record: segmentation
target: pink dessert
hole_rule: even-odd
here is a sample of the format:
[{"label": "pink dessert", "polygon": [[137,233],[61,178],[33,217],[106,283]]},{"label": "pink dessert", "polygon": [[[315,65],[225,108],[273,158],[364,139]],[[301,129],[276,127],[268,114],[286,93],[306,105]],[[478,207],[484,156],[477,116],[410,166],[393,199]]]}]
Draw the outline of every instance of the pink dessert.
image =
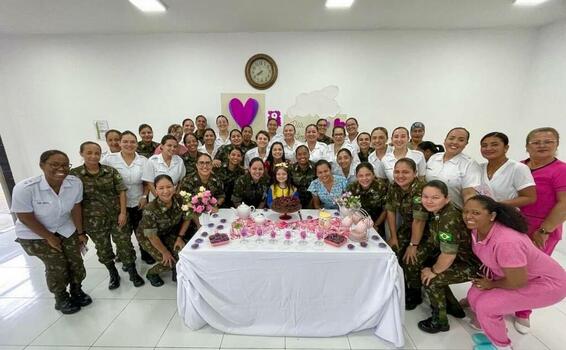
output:
[{"label": "pink dessert", "polygon": [[209,235],[209,240],[212,246],[216,247],[217,246],[223,245],[229,243],[230,239],[227,234],[219,233],[217,233],[210,236]]},{"label": "pink dessert", "polygon": [[347,238],[343,236],[336,233],[331,233],[324,238],[324,242],[331,245],[336,247],[340,247],[346,243],[347,242]]}]

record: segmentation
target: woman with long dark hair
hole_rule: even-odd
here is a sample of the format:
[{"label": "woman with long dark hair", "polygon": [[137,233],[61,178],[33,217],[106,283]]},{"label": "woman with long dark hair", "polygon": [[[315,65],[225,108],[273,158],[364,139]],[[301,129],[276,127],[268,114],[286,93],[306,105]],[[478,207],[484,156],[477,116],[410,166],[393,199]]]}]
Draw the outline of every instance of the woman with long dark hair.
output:
[{"label": "woman with long dark hair", "polygon": [[546,307],[557,303],[566,297],[566,272],[557,262],[533,245],[527,234],[528,226],[521,213],[511,206],[497,202],[488,196],[478,195],[471,198],[466,202],[463,215],[467,227],[472,230],[472,245],[473,251],[483,264],[483,277],[475,278],[468,294],[468,300],[480,326],[487,336],[475,335],[473,338],[477,345],[475,349],[487,349],[491,342],[498,349],[511,349],[511,341],[507,335],[504,316],[521,310]]}]

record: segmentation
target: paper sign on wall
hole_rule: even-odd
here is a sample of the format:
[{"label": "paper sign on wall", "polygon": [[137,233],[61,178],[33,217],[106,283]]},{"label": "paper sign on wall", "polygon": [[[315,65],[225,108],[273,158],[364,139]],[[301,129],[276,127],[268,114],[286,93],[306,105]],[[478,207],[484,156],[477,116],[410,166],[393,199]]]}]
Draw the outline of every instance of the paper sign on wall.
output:
[{"label": "paper sign on wall", "polygon": [[106,120],[95,120],[94,122],[96,130],[98,140],[104,140],[105,138],[105,134],[109,129],[108,121]]}]

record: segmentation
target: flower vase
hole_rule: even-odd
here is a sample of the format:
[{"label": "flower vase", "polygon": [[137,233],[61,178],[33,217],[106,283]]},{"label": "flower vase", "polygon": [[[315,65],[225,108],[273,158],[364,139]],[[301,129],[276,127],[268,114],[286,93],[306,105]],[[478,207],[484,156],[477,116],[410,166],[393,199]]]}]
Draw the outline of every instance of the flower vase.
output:
[{"label": "flower vase", "polygon": [[202,212],[199,217],[199,221],[201,226],[206,226],[210,223],[211,217],[210,213],[208,213]]},{"label": "flower vase", "polygon": [[340,206],[339,209],[340,214],[343,219],[351,214],[351,210],[348,208],[344,206]]}]

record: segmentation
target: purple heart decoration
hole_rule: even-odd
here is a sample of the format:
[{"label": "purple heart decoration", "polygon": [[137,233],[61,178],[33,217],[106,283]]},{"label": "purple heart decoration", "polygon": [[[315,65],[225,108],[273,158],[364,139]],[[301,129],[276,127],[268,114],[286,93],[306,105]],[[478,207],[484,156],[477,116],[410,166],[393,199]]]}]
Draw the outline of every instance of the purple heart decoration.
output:
[{"label": "purple heart decoration", "polygon": [[232,98],[229,103],[229,110],[232,116],[240,128],[246,126],[251,125],[257,114],[259,108],[259,104],[257,100],[252,98],[248,98],[244,106],[238,98]]}]

